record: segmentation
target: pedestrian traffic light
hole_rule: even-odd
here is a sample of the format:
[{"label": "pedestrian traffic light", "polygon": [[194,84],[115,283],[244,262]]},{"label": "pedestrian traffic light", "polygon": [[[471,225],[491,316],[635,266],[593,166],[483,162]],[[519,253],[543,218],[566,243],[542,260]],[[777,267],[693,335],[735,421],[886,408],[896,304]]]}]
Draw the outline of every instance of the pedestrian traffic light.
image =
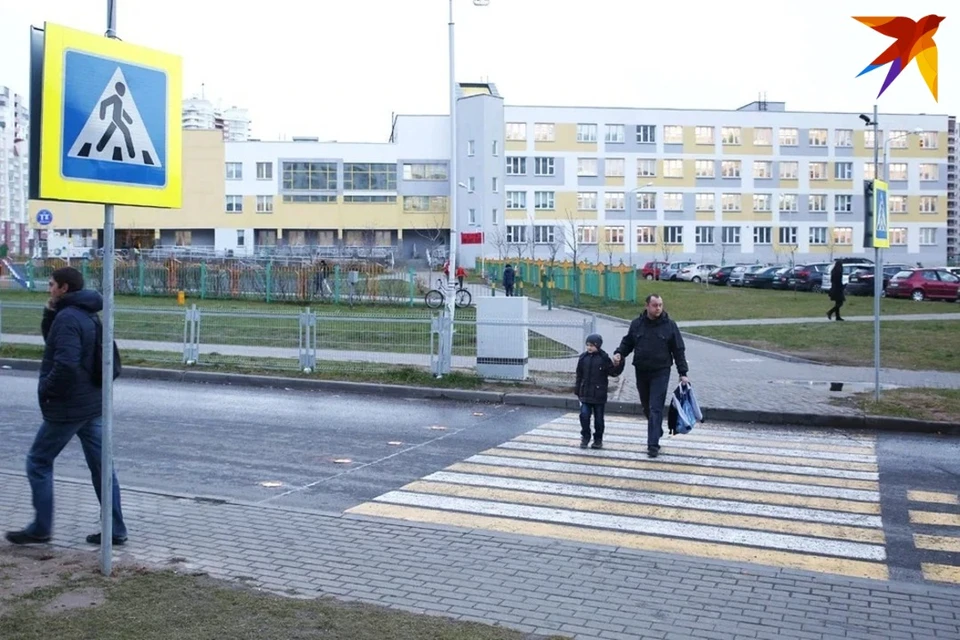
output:
[{"label": "pedestrian traffic light", "polygon": [[863,244],[864,248],[871,248],[873,245],[874,221],[873,200],[874,202],[874,187],[873,180],[863,180],[864,207],[864,227]]}]

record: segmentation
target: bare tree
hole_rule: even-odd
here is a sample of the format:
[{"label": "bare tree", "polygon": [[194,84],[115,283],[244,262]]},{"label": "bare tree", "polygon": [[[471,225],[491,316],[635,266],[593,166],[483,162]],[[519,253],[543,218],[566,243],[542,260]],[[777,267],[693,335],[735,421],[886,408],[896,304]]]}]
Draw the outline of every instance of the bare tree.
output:
[{"label": "bare tree", "polygon": [[664,235],[665,233],[665,228],[661,226],[656,228],[657,242],[658,251],[662,257],[662,261],[669,264],[673,252],[672,245],[666,243]]},{"label": "bare tree", "polygon": [[579,269],[581,238],[579,234],[579,227],[578,220],[575,213],[569,209],[565,209],[565,218],[562,229],[562,239],[566,254],[573,261],[573,279],[574,283],[573,287],[574,301],[575,306],[580,304],[580,286]]},{"label": "bare tree", "polygon": [[550,241],[546,245],[551,267],[555,264],[557,255],[562,247],[564,246],[564,237],[562,225],[558,224],[553,227],[553,233]]},{"label": "bare tree", "polygon": [[426,253],[431,254],[437,249],[447,245],[445,238],[448,229],[441,214],[436,214],[431,219],[430,225],[422,228],[414,229],[415,233],[426,241],[427,248]]},{"label": "bare tree", "polygon": [[497,225],[491,235],[491,243],[497,251],[499,261],[502,260],[507,256],[508,248],[507,238],[505,230],[503,226]]}]

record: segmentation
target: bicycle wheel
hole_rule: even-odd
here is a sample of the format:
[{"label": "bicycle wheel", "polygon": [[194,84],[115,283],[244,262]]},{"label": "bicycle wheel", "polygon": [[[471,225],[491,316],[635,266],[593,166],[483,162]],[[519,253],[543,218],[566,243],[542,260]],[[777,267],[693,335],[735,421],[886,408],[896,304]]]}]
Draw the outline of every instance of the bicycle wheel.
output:
[{"label": "bicycle wheel", "polygon": [[425,296],[425,302],[428,307],[434,309],[441,307],[444,303],[444,296],[439,290],[430,290]]},{"label": "bicycle wheel", "polygon": [[470,307],[472,300],[472,296],[468,290],[464,289],[459,289],[456,293],[455,305],[459,308]]}]

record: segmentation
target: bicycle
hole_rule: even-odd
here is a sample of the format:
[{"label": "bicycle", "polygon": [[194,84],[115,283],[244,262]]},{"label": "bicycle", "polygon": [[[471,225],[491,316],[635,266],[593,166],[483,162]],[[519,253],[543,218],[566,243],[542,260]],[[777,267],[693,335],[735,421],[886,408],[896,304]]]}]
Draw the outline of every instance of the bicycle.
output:
[{"label": "bicycle", "polygon": [[[445,302],[445,296],[444,292],[446,285],[443,278],[438,278],[438,288],[428,291],[425,296],[425,302],[428,307],[432,309],[436,309],[442,307]],[[472,296],[466,288],[458,288],[455,293],[455,307],[460,308],[470,307],[472,301]]]}]

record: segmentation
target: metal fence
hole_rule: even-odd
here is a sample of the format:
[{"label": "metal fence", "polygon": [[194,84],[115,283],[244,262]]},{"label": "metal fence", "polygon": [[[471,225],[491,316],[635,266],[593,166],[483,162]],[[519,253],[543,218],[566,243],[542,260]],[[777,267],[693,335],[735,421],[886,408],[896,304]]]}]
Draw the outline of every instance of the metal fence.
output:
[{"label": "metal fence", "polygon": [[[328,312],[311,308],[271,307],[266,311],[208,308],[193,304],[185,307],[116,307],[115,314],[116,337],[125,364],[197,366],[250,372],[263,371],[293,371],[362,373],[373,368],[381,370],[402,367],[440,373],[440,345],[445,343],[443,314],[422,309],[368,308],[356,313],[345,307],[341,312]],[[530,371],[572,373],[586,337],[595,330],[595,317],[585,317],[583,321],[484,322],[506,337],[525,331],[528,346]],[[40,325],[42,306],[36,303],[0,302],[0,345],[13,347],[7,352],[16,354],[16,347],[43,346]],[[451,365],[454,370],[472,371],[476,368],[478,322],[472,309],[459,315],[455,322]]]}]

